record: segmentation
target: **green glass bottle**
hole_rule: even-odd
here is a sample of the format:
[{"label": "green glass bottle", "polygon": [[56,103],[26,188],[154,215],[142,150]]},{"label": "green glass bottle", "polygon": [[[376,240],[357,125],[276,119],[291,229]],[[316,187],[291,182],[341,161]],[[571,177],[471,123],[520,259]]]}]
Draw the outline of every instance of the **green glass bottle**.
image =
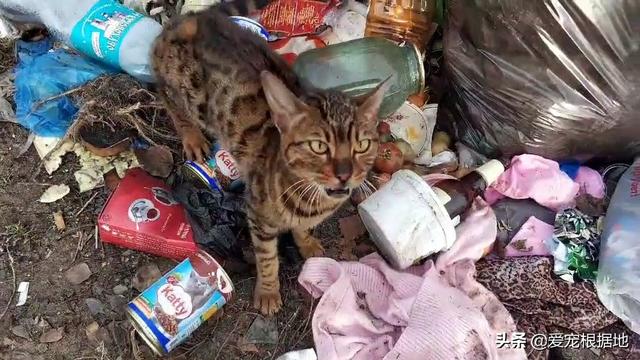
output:
[{"label": "green glass bottle", "polygon": [[402,105],[410,95],[423,91],[425,80],[425,76],[422,57],[415,45],[408,43],[400,46],[392,41],[379,37],[366,37],[358,39],[304,52],[296,59],[293,68],[296,74],[303,80],[320,89],[333,89],[342,91],[352,96],[362,95],[372,90],[381,82],[391,76],[391,85],[380,108],[379,117],[384,118],[390,115]]}]

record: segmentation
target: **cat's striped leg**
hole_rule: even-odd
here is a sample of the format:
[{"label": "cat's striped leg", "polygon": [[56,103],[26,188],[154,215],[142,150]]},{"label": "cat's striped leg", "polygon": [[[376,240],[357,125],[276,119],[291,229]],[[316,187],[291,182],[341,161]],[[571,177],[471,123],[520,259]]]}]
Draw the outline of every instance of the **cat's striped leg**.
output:
[{"label": "cat's striped leg", "polygon": [[280,310],[282,303],[280,292],[279,273],[279,262],[277,246],[278,242],[277,238],[278,234],[274,229],[263,229],[250,223],[251,235],[256,259],[257,277],[254,293],[254,307],[260,310],[263,315],[272,315]]},{"label": "cat's striped leg", "polygon": [[321,244],[319,240],[312,235],[312,229],[298,229],[292,229],[292,234],[295,242],[298,247],[301,254],[305,259],[312,257],[320,257],[324,255],[324,249]]}]

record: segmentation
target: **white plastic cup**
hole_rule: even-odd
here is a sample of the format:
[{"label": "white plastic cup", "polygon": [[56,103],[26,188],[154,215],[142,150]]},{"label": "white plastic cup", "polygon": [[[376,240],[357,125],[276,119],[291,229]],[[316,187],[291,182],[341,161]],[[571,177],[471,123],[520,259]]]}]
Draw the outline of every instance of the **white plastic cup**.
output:
[{"label": "white plastic cup", "polygon": [[372,239],[380,251],[382,256],[396,269],[403,270],[433,254],[451,247],[456,239],[455,225],[433,189],[417,174],[408,170],[401,170],[393,174],[392,179],[358,206],[359,214]]}]

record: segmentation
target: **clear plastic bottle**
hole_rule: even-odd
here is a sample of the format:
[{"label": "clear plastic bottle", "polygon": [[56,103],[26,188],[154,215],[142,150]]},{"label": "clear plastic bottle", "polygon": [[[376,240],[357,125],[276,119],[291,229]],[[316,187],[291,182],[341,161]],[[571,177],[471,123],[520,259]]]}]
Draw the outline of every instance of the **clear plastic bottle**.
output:
[{"label": "clear plastic bottle", "polygon": [[142,81],[149,82],[153,80],[150,64],[150,55],[154,40],[162,30],[162,26],[155,21],[136,12],[113,0],[0,0],[0,9],[8,18],[18,21],[27,21],[43,24],[57,39],[66,43],[79,51],[114,67],[119,68]]},{"label": "clear plastic bottle", "polygon": [[387,39],[375,37],[363,38],[306,51],[299,55],[294,64],[293,69],[301,79],[320,89],[333,89],[342,91],[352,96],[362,95],[372,90],[381,82],[391,76],[391,85],[385,96],[378,117],[385,118],[399,108],[406,100],[408,96],[422,91],[424,87],[425,77],[422,57],[416,47],[412,44],[401,46]]},{"label": "clear plastic bottle", "polygon": [[391,39],[398,42],[409,41],[415,44],[422,51],[424,50],[431,34],[433,21],[434,21],[436,10],[436,0],[370,0],[365,33],[366,36],[379,36]]}]

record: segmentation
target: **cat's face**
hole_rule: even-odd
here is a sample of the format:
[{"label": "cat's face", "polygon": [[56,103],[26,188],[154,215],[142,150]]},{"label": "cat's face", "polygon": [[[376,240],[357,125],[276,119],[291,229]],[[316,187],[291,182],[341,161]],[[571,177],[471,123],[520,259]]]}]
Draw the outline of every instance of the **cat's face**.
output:
[{"label": "cat's face", "polygon": [[371,93],[358,99],[351,99],[339,92],[321,92],[309,95],[302,99],[297,99],[275,76],[263,74],[263,85],[276,125],[281,133],[281,148],[290,170],[296,175],[319,187],[328,196],[336,198],[346,197],[364,182],[376,158],[378,149],[377,118],[379,107],[387,87],[385,82]]},{"label": "cat's face", "polygon": [[212,288],[209,282],[207,277],[203,277],[192,271],[189,276],[185,284],[185,291],[191,295],[199,295],[204,294]]}]

